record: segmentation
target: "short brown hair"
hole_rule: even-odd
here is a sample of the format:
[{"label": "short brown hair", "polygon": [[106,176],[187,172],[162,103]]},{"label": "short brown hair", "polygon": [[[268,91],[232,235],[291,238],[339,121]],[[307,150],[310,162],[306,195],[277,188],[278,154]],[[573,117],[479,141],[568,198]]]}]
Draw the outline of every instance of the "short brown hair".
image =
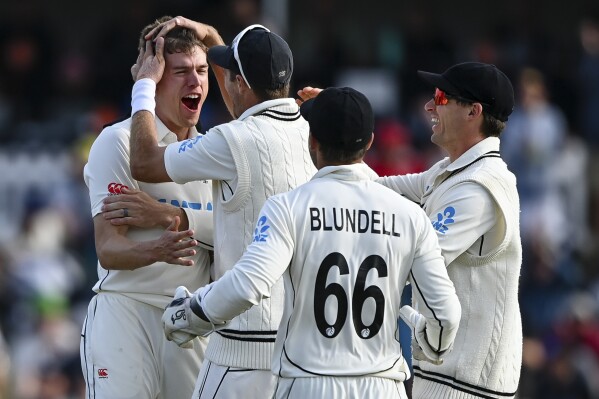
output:
[{"label": "short brown hair", "polygon": [[[484,111],[484,104],[483,106],[483,121],[481,126],[481,130],[483,134],[487,137],[499,137],[500,133],[505,129],[506,123],[501,121],[493,116]],[[470,102],[455,98],[457,104],[463,106],[470,106],[475,102]]]},{"label": "short brown hair", "polygon": [[340,164],[350,164],[363,159],[367,151],[367,147],[365,146],[357,150],[348,150],[340,148],[338,146],[325,143],[319,141],[320,147],[320,152],[322,156],[323,160],[329,163]]},{"label": "short brown hair", "polygon": [[269,100],[285,98],[289,97],[290,88],[290,84],[288,81],[285,85],[280,88],[274,89],[265,89],[257,87],[252,87],[253,91],[260,100],[265,101]]},{"label": "short brown hair", "polygon": [[[200,47],[206,54],[208,49],[206,45],[200,40],[194,30],[178,26],[171,30],[164,36],[165,40],[165,51],[170,54],[179,53],[183,53],[188,54],[192,53],[195,47]],[[167,21],[171,20],[174,17],[168,16],[164,16],[157,19],[152,23],[144,27],[141,32],[138,45],[138,50],[145,48],[146,42],[145,36],[153,29]]]},{"label": "short brown hair", "polygon": [[507,122],[503,122],[487,113],[483,111],[483,122],[481,126],[482,133],[487,137],[496,136],[494,137],[499,137],[501,133],[505,128]]},{"label": "short brown hair", "polygon": [[[287,98],[289,97],[290,89],[290,82],[286,82],[281,88],[271,89],[266,89],[252,86],[252,90],[258,99],[263,102],[264,101],[276,99]],[[235,81],[237,75],[242,75],[238,70],[229,70],[229,79],[231,82]]]}]

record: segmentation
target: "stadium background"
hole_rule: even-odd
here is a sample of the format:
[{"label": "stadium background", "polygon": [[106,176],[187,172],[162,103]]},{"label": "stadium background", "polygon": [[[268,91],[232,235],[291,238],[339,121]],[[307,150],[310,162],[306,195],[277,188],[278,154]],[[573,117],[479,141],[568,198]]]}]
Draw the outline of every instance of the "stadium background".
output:
[{"label": "stadium background", "polygon": [[[423,117],[422,106],[432,91],[417,79],[416,69],[440,72],[458,61],[475,60],[494,63],[507,73],[517,89],[517,107],[502,140],[502,154],[520,181],[524,254],[520,294],[525,334],[523,371],[518,398],[599,398],[599,211],[599,122],[599,3],[595,0],[507,0],[500,2],[447,1],[313,0],[298,1],[262,0],[219,0],[129,1],[104,0],[100,2],[22,0],[0,2],[0,336],[0,398],[31,399],[81,398],[83,389],[78,352],[80,327],[96,275],[92,225],[82,171],[90,144],[104,125],[129,114],[131,78],[129,70],[135,58],[139,29],[161,15],[181,15],[215,25],[228,43],[243,26],[261,22],[287,39],[296,57],[293,87],[351,85],[367,93],[377,112],[376,141],[367,162],[381,174],[422,171],[442,155],[429,143],[430,128]],[[202,111],[202,130],[227,120],[227,116],[213,79],[211,91]]]}]

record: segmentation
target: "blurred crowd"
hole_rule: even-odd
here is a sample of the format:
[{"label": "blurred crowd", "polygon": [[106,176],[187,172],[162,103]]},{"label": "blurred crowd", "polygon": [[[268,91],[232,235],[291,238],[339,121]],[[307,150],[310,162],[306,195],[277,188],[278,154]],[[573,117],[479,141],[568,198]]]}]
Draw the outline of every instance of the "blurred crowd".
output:
[{"label": "blurred crowd", "polygon": [[[135,4],[110,21],[99,22],[88,27],[94,34],[79,38],[76,31],[85,27],[87,21],[73,21],[75,31],[56,33],[41,13],[28,23],[5,20],[0,26],[0,339],[0,399],[82,399],[84,390],[79,360],[79,333],[96,278],[96,260],[88,194],[81,175],[89,147],[104,125],[128,115],[131,83],[130,68],[135,60],[139,29],[160,15],[183,15],[215,25],[228,43],[237,31],[251,23],[263,23],[287,37],[295,56],[294,87],[351,85],[369,96],[377,115],[374,147],[366,161],[381,175],[421,172],[443,156],[430,142],[430,126],[421,109],[432,93],[416,79],[416,69],[440,72],[458,61],[473,60],[494,63],[511,77],[517,94],[516,107],[501,138],[501,153],[518,180],[521,208],[521,228],[524,253],[520,293],[525,340],[522,375],[518,399],[599,398],[599,232],[599,124],[595,119],[599,111],[599,14],[582,13],[569,42],[549,42],[523,29],[507,32],[501,29],[467,45],[452,41],[416,14],[405,27],[381,24],[364,39],[365,34],[332,21],[335,1],[307,1],[312,13],[298,12],[299,4],[290,5],[286,24],[266,12],[258,0],[232,0],[225,2],[214,1]],[[214,80],[202,112],[200,131],[228,120]],[[31,10],[16,6],[15,18]]]}]

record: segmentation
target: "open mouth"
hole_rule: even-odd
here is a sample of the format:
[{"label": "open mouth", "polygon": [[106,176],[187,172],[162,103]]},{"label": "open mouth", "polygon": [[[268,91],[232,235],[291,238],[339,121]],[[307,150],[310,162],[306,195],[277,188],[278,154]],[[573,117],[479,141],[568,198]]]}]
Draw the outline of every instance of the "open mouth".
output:
[{"label": "open mouth", "polygon": [[182,98],[182,100],[181,100],[185,107],[193,111],[197,111],[199,107],[199,104],[201,99],[200,95],[196,94],[191,94]]}]

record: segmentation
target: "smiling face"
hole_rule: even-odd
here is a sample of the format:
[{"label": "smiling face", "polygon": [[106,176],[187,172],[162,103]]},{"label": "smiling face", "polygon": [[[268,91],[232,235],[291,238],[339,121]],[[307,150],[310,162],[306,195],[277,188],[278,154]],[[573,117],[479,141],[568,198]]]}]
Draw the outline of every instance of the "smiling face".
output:
[{"label": "smiling face", "polygon": [[438,146],[447,152],[452,162],[473,146],[486,138],[486,135],[481,131],[484,118],[482,104],[475,102],[471,103],[466,100],[459,101],[455,98],[445,94],[445,100],[437,95],[425,104],[424,108],[427,113],[432,130],[431,141]]},{"label": "smiling face", "polygon": [[428,114],[433,133],[431,137],[431,141],[438,146],[447,150],[463,140],[463,132],[467,119],[469,108],[458,104],[455,100],[451,99],[444,105],[435,105],[433,98],[426,103],[424,107]]},{"label": "smiling face", "polygon": [[186,138],[190,128],[198,123],[201,109],[208,92],[208,65],[205,51],[196,46],[190,53],[177,52],[171,54],[165,51],[165,58],[166,64],[163,76],[156,88],[156,114],[167,127],[178,136],[180,140]]}]

